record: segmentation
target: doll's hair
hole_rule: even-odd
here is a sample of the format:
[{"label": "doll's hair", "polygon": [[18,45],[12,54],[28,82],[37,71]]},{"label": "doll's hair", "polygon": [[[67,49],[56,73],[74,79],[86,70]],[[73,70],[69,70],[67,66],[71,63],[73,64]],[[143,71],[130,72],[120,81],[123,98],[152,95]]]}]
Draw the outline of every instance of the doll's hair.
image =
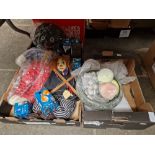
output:
[{"label": "doll's hair", "polygon": [[71,65],[70,58],[68,55],[63,55],[61,56],[57,56],[53,61],[52,59],[51,68],[53,69],[57,69],[57,63],[59,59],[63,59],[66,63],[67,68],[70,70],[71,69]]}]

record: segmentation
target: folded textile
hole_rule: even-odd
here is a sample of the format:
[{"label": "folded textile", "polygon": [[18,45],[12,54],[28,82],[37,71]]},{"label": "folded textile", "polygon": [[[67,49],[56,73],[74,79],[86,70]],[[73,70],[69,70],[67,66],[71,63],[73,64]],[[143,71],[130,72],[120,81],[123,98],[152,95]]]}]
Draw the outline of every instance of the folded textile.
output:
[{"label": "folded textile", "polygon": [[58,102],[59,102],[60,106],[54,111],[53,112],[54,116],[57,118],[62,118],[66,119],[70,118],[70,117],[72,114],[75,108],[76,104],[75,104],[77,100],[77,96],[73,96],[68,99],[64,99],[64,98],[61,94],[57,93],[53,94],[53,95]]}]

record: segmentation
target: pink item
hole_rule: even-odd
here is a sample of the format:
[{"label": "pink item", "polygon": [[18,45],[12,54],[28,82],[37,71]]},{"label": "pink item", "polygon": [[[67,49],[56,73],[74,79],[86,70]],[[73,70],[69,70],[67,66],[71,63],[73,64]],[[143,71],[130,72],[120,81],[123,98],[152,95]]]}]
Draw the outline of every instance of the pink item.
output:
[{"label": "pink item", "polygon": [[14,90],[15,90],[13,94],[27,99],[30,103],[34,103],[34,93],[42,88],[44,84],[47,80],[49,76],[51,71],[50,70],[50,66],[46,64],[41,62],[42,61],[33,61],[23,72],[21,76],[18,84]]},{"label": "pink item", "polygon": [[112,100],[117,94],[118,91],[116,86],[112,83],[102,83],[104,84],[100,84],[99,89],[99,91],[102,97],[108,100]]}]

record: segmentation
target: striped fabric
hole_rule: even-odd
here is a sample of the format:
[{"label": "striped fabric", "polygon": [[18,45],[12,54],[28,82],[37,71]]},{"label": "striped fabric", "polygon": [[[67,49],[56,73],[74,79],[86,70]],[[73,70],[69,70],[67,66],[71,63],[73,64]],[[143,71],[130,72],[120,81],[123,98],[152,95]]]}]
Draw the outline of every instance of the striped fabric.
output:
[{"label": "striped fabric", "polygon": [[66,98],[65,100],[62,94],[61,96],[61,94],[58,90],[58,93],[56,93],[52,94],[55,99],[60,105],[55,111],[52,112],[54,113],[49,113],[46,117],[41,111],[41,109],[37,102],[34,102],[33,107],[33,112],[37,114],[39,114],[37,115],[41,117],[40,118],[47,120],[56,118],[60,118],[69,119],[73,112],[74,112],[75,106],[77,104],[75,104],[77,100],[77,96],[75,96],[75,95],[66,100]]},{"label": "striped fabric", "polygon": [[56,111],[53,112],[54,116],[57,118],[62,118],[66,119],[70,118],[70,117],[72,114],[75,108],[75,104],[77,100],[77,96],[70,97],[69,99],[64,99],[63,95],[56,93],[52,95],[54,96],[54,97],[57,101],[58,103],[59,101],[60,107],[58,107]]},{"label": "striped fabric", "polygon": [[33,105],[33,112],[38,115],[38,118],[41,118],[45,120],[50,120],[55,118],[56,117],[52,114],[54,113],[50,113],[46,116],[42,113],[41,109],[37,102],[35,101]]}]

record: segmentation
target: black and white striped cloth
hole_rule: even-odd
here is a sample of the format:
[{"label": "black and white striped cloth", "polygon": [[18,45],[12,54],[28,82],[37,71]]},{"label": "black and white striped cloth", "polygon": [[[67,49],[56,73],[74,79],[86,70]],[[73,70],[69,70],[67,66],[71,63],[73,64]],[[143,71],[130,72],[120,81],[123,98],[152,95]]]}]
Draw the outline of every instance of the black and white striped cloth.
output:
[{"label": "black and white striped cloth", "polygon": [[43,114],[41,110],[41,108],[36,101],[35,101],[33,105],[33,112],[38,115],[34,115],[38,118],[40,118],[46,120],[51,120],[55,118],[56,117],[52,114],[54,113],[49,113],[46,115]]},{"label": "black and white striped cloth", "polygon": [[47,120],[51,120],[55,118],[60,118],[69,119],[72,114],[74,111],[76,105],[77,97],[78,96],[74,96],[76,95],[70,97],[67,99],[65,99],[60,91],[59,91],[56,93],[52,94],[55,99],[60,105],[57,109],[52,112],[54,113],[50,113],[46,116],[42,113],[41,109],[37,102],[36,101],[33,105],[33,112],[37,114],[39,117],[40,115],[40,118]]},{"label": "black and white striped cloth", "polygon": [[53,111],[53,113],[56,118],[60,118],[69,119],[73,112],[75,108],[75,104],[77,100],[77,96],[73,95],[75,96],[69,97],[69,99],[64,99],[63,95],[62,95],[59,93],[55,93],[53,94],[52,94],[56,100],[60,105],[56,110],[57,111]]}]

